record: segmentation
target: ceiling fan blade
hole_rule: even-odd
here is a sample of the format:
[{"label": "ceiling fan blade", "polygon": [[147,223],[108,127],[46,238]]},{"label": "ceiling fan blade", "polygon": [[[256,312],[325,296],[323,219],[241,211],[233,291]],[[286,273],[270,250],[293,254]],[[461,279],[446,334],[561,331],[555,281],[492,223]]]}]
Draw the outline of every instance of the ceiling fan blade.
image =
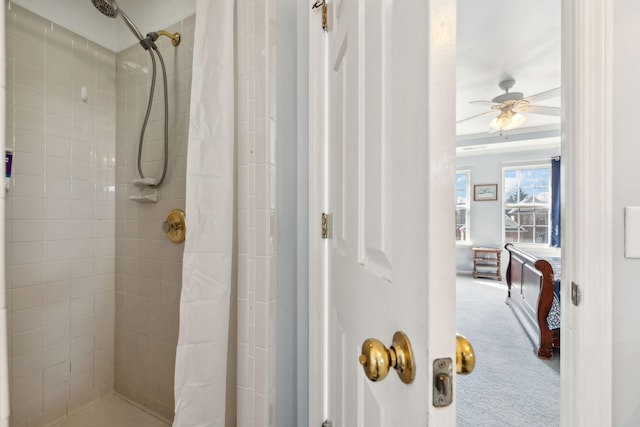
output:
[{"label": "ceiling fan blade", "polygon": [[456,122],[457,123],[461,123],[479,117],[492,113],[496,112],[492,110],[482,113],[478,114],[462,119]]},{"label": "ceiling fan blade", "polygon": [[553,89],[523,98],[531,103],[534,103],[545,100],[559,97],[561,94],[561,87]]},{"label": "ceiling fan blade", "polygon": [[479,101],[471,101],[470,104],[476,104],[488,106],[492,106],[497,105],[497,104],[491,101],[477,100]]},{"label": "ceiling fan blade", "polygon": [[561,108],[557,107],[541,106],[533,105],[529,105],[527,112],[530,113],[545,115],[554,116],[560,116],[561,114]]}]

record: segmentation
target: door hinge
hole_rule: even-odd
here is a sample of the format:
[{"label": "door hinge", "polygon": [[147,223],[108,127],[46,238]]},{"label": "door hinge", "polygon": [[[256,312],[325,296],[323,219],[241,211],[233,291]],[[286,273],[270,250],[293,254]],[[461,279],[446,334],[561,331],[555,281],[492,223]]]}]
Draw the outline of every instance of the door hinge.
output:
[{"label": "door hinge", "polygon": [[328,30],[328,6],[326,0],[317,0],[312,7],[312,9],[320,8],[321,6],[322,16],[322,27],[325,32]]},{"label": "door hinge", "polygon": [[332,427],[332,423],[328,420],[326,420],[322,423],[321,427]]},{"label": "door hinge", "polygon": [[324,213],[322,213],[322,239],[328,239],[328,214]]}]

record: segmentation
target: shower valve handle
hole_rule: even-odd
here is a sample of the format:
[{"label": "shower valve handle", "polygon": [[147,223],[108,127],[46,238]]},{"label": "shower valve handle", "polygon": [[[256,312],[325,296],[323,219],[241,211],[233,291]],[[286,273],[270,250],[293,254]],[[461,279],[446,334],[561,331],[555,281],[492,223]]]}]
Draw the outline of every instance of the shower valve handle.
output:
[{"label": "shower valve handle", "polygon": [[162,225],[163,230],[171,241],[175,243],[180,243],[185,240],[186,224],[186,219],[184,211],[181,209],[175,209],[171,211]]},{"label": "shower valve handle", "polygon": [[170,231],[176,230],[181,228],[181,224],[176,222],[172,222],[164,221],[163,224],[163,231],[166,233]]}]

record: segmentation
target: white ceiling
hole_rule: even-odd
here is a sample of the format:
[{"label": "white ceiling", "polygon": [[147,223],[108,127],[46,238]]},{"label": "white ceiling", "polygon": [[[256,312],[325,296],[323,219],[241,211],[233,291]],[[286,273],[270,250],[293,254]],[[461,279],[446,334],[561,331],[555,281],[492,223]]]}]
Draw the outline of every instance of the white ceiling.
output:
[{"label": "white ceiling", "polygon": [[[456,97],[457,121],[490,110],[487,106],[469,104],[470,100],[490,100],[503,92],[497,85],[508,75],[516,80],[512,92],[523,92],[525,97],[561,86],[560,27],[561,17],[560,0],[458,0],[457,45],[457,90]],[[554,128],[557,135],[561,118],[527,113],[527,122],[516,132],[511,130],[512,138],[526,139],[522,134],[535,129],[537,137],[547,137]],[[492,113],[457,125],[458,142],[465,141],[467,146],[475,138],[488,138],[488,124],[497,114]],[[560,106],[560,98],[540,102],[538,105]],[[492,134],[492,139],[499,139],[500,135]]]},{"label": "white ceiling", "polygon": [[[119,52],[137,43],[137,39],[133,36],[121,18],[111,19],[101,14],[93,5],[91,0],[10,0],[27,9],[83,36],[115,52]],[[118,0],[117,4],[138,27],[143,34],[165,28],[195,13],[195,0]]]}]

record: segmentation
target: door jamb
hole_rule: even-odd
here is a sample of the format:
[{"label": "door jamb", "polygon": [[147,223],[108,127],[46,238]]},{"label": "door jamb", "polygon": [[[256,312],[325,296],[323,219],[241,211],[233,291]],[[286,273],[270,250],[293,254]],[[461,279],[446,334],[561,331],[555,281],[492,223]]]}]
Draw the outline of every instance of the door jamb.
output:
[{"label": "door jamb", "polygon": [[308,2],[309,46],[309,194],[309,368],[309,426],[319,426],[328,416],[328,397],[323,383],[327,367],[324,362],[328,355],[325,321],[327,309],[327,287],[325,269],[326,243],[323,242],[321,232],[322,227],[321,213],[325,212],[326,204],[324,198],[325,191],[324,172],[324,148],[326,144],[325,126],[326,116],[326,95],[324,91],[327,67],[326,34],[321,27],[321,8],[312,10],[311,6],[312,2]]},{"label": "door jamb", "polygon": [[[613,272],[612,221],[613,216],[612,157],[613,130],[611,117],[612,105],[612,88],[613,0],[562,0],[562,98],[563,112],[562,145],[564,194],[563,207],[563,262],[561,310],[563,314],[561,334],[562,349],[561,368],[561,426],[583,425],[609,426],[612,422],[612,285]],[[574,282],[580,286],[583,296],[579,306],[573,306],[570,301],[570,284]]]}]

